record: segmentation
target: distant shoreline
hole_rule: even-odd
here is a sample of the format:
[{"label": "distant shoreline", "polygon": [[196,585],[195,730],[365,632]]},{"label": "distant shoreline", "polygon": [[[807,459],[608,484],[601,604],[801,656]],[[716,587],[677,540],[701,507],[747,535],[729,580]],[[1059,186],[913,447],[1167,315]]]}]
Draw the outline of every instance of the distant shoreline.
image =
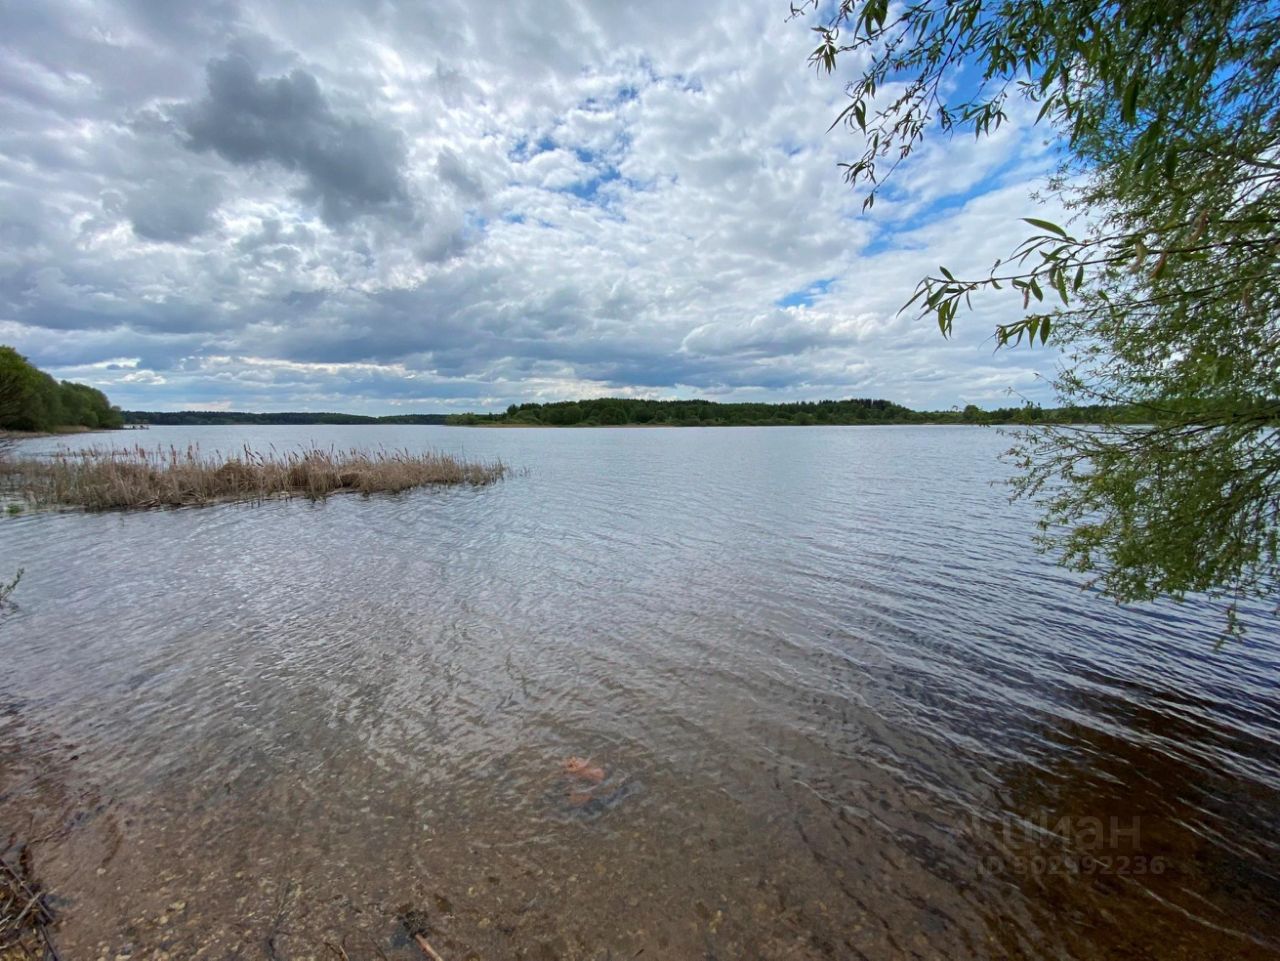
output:
[{"label": "distant shoreline", "polygon": [[917,410],[886,400],[868,398],[778,403],[724,402],[701,400],[651,400],[611,397],[561,402],[512,404],[505,411],[490,413],[368,415],[302,411],[259,413],[240,411],[122,411],[125,426],[225,426],[416,425],[494,427],[638,427],[795,426],[898,426],[905,425],[966,426],[1137,423],[1150,419],[1134,409],[1098,405],[1044,408],[1030,404],[986,410],[971,404],[946,410]]},{"label": "distant shoreline", "polygon": [[951,419],[947,420],[916,420],[822,423],[772,422],[707,423],[685,424],[664,422],[650,423],[601,424],[597,423],[557,424],[486,420],[464,423],[453,420],[426,423],[406,422],[262,421],[236,421],[165,423],[131,422],[117,429],[87,428],[82,430],[50,432],[0,432],[0,439],[22,439],[94,432],[116,432],[159,427],[248,427],[271,426],[338,426],[363,427],[432,426],[502,429],[698,429],[718,427],[765,427],[769,428],[808,427],[891,427],[914,426],[959,427],[990,426],[1020,426],[1064,424],[1082,425],[1103,422],[1045,419],[1032,422],[1005,420],[967,420]]},{"label": "distant shoreline", "polygon": [[[802,424],[789,422],[785,423],[713,423],[691,424],[654,423],[600,424],[557,424],[487,421],[465,424],[451,423],[444,426],[461,427],[520,429],[699,429],[719,427],[735,428],[746,427],[786,428],[791,427],[889,427],[912,426],[964,427],[981,426],[1020,426],[1016,423],[1007,421],[991,422],[967,422],[953,421],[871,421],[860,423],[824,423]],[[1052,423],[1047,421],[1040,421],[1036,423]]]},{"label": "distant shoreline", "polygon": [[884,399],[864,398],[776,403],[696,400],[658,400],[608,397],[570,401],[512,404],[504,412],[483,414],[470,413],[451,416],[448,423],[463,426],[575,427],[842,426],[876,426],[919,425],[956,426],[1113,423],[1138,421],[1136,409],[1097,405],[1044,408],[1031,404],[986,410],[972,404],[945,410],[917,410]]},{"label": "distant shoreline", "polygon": [[42,431],[30,431],[0,430],[0,442],[21,440],[79,434],[111,431],[119,428],[108,428],[76,426],[72,427],[60,427],[54,430]]},{"label": "distant shoreline", "polygon": [[376,416],[327,412],[290,412],[258,413],[238,411],[149,411],[122,410],[125,426],[270,426],[363,425],[444,425],[452,414],[425,414]]}]

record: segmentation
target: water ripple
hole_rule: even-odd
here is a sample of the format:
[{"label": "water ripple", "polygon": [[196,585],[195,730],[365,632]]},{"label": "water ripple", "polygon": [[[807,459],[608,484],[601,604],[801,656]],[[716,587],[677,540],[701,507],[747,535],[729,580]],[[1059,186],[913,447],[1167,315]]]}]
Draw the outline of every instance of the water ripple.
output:
[{"label": "water ripple", "polygon": [[[0,813],[75,810],[68,796],[102,798],[47,854],[47,880],[76,901],[65,936],[85,953],[141,938],[193,954],[209,931],[252,954],[290,886],[291,927],[387,939],[398,903],[426,904],[459,955],[599,957],[642,949],[672,957],[1280,957],[1280,700],[1273,624],[1264,610],[1245,611],[1250,637],[1215,651],[1220,614],[1201,602],[1128,609],[1109,604],[1030,549],[1034,516],[999,489],[1001,436],[978,429],[495,430],[320,428],[150,430],[145,440],[235,450],[243,444],[441,447],[528,468],[495,488],[119,515],[40,514],[2,520],[0,562],[26,567],[17,609],[0,624],[6,751],[11,771],[48,770],[39,792],[0,785]],[[570,755],[602,767],[598,787],[564,773]],[[74,761],[48,762],[50,739],[74,745]],[[91,851],[103,873],[80,871]],[[180,922],[165,905],[190,902]]]}]

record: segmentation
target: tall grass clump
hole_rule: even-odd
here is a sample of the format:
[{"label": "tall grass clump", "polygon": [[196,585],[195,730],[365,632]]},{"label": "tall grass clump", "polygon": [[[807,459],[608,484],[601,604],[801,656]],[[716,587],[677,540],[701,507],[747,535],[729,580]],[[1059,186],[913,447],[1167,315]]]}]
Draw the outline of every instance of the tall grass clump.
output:
[{"label": "tall grass clump", "polygon": [[0,460],[0,487],[36,507],[79,507],[89,510],[134,509],[196,505],[227,501],[253,501],[280,496],[302,496],[316,501],[336,492],[393,493],[424,486],[449,485],[487,485],[504,477],[509,470],[501,461],[473,461],[438,452],[415,453],[405,450],[360,451],[313,448],[287,452],[257,452],[247,447],[232,457],[205,454],[196,446],[149,449],[139,446],[126,449],[97,447],[36,457],[9,456]]}]

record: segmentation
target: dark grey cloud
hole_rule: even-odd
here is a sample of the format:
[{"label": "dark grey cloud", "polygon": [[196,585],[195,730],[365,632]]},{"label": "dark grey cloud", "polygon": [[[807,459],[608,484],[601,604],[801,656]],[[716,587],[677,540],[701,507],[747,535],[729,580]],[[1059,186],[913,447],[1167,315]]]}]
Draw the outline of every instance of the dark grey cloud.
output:
[{"label": "dark grey cloud", "polygon": [[443,148],[438,154],[437,169],[442,180],[450,184],[462,195],[474,200],[482,199],[485,192],[479,177],[465,164],[456,152],[448,148]]},{"label": "dark grey cloud", "polygon": [[237,166],[272,163],[305,176],[303,196],[319,202],[323,220],[331,226],[344,224],[361,215],[378,214],[406,220],[412,212],[403,172],[407,154],[403,136],[398,130],[369,118],[340,115],[330,104],[314,75],[298,67],[285,76],[260,77],[256,65],[241,54],[211,61],[207,67],[207,97],[180,110],[188,146],[195,151],[212,151]]},{"label": "dark grey cloud", "polygon": [[447,230],[437,230],[428,233],[422,243],[414,250],[421,261],[432,263],[442,263],[453,259],[464,253],[468,245],[468,237],[465,229]]},{"label": "dark grey cloud", "polygon": [[222,183],[218,177],[204,175],[180,185],[171,179],[155,180],[135,190],[126,198],[123,209],[132,224],[133,232],[141,238],[163,242],[174,242],[188,240],[210,229],[214,223],[213,215],[221,201]]}]

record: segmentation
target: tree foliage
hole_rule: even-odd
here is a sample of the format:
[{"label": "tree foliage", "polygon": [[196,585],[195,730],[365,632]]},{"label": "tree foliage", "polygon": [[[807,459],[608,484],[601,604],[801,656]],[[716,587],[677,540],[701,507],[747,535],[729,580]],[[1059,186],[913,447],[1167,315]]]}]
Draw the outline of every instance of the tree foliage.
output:
[{"label": "tree foliage", "polygon": [[1086,424],[1125,417],[1124,413],[1089,407],[1046,409],[1031,405],[983,411],[971,404],[962,411],[917,411],[883,399],[854,399],[783,403],[721,403],[704,400],[657,400],[626,398],[602,398],[563,402],[513,404],[502,414],[466,414],[450,417],[450,424],[505,424],[519,426],[763,426],[927,424],[1029,424],[1045,422]]},{"label": "tree foliage", "polygon": [[850,53],[864,58],[865,68],[848,89],[849,103],[836,121],[866,135],[863,153],[843,167],[870,207],[888,174],[931,132],[987,134],[1009,120],[1014,100],[1028,102],[1065,147],[1063,166],[1050,186],[1076,215],[1067,226],[1026,217],[1035,233],[983,276],[961,277],[946,269],[922,280],[911,300],[949,336],[958,312],[980,292],[1005,291],[1021,299],[1024,316],[995,330],[997,345],[1056,343],[1066,359],[1055,384],[1064,402],[1143,411],[1143,425],[1031,431],[1013,452],[1022,469],[1014,489],[1044,506],[1043,542],[1122,601],[1206,591],[1232,599],[1273,595],[1280,577],[1277,532],[1280,510],[1280,321],[1277,263],[1280,245],[1280,9],[1259,0],[1001,0],[921,0],[891,5],[885,0],[843,0],[819,32],[813,63],[829,73]]},{"label": "tree foliage", "polygon": [[86,385],[66,381],[58,382],[29,363],[24,357],[11,347],[0,345],[0,429],[20,431],[48,431],[66,427],[83,427],[93,429],[119,428],[123,423],[121,412],[111,405],[103,392]]}]

